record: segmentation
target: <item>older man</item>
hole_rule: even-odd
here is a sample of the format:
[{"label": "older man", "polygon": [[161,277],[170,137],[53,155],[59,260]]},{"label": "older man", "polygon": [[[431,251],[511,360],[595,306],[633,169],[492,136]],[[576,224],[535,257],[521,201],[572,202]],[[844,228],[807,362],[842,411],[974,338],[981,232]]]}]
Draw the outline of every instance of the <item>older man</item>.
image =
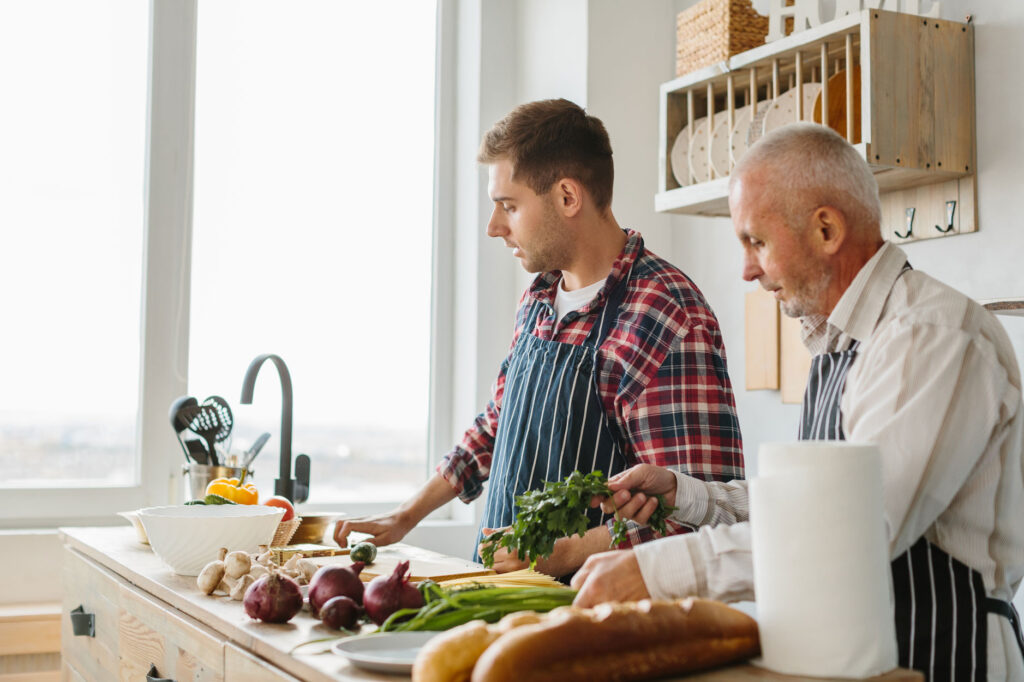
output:
[{"label": "older man", "polygon": [[[911,267],[902,249],[881,240],[878,190],[870,170],[858,153],[829,128],[799,123],[774,132],[752,147],[730,178],[730,209],[744,255],[743,277],[774,293],[785,314],[802,318],[804,342],[814,355],[800,419],[800,439],[846,439],[877,444],[882,451],[885,511],[888,520],[900,665],[925,671],[929,680],[1024,679],[1024,642],[1011,600],[1024,574],[1024,487],[1022,483],[1022,410],[1020,376],[1013,350],[1002,325],[976,302]],[[705,526],[699,533],[660,540],[627,552],[608,552],[591,557],[572,583],[580,589],[577,604],[650,596],[664,598],[694,594],[731,601],[753,597],[746,486],[743,482],[707,483],[645,464],[620,473],[612,485],[616,503],[635,520],[645,522],[653,508],[655,492],[676,500],[678,521]]]}]

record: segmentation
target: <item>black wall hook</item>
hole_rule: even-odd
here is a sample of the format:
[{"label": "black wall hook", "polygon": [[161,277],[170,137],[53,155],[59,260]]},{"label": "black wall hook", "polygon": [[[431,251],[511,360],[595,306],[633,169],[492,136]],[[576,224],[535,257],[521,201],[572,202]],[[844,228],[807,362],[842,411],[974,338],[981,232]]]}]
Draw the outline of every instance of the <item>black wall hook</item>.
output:
[{"label": "black wall hook", "polygon": [[916,211],[914,207],[910,207],[905,209],[906,221],[906,230],[905,234],[901,234],[898,230],[894,230],[895,236],[901,239],[909,239],[913,234],[913,226],[914,216]]},{"label": "black wall hook", "polygon": [[948,233],[953,230],[954,226],[954,220],[953,220],[957,202],[954,200],[946,201],[946,226],[945,228],[935,225],[935,229],[941,233]]}]

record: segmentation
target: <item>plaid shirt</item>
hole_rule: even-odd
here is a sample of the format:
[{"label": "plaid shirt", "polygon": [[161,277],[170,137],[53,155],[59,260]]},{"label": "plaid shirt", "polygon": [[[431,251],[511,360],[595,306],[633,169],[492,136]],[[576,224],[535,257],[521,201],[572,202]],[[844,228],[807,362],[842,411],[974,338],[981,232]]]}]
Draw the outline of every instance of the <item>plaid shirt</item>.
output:
[{"label": "plaid shirt", "polygon": [[[520,300],[512,348],[523,331],[533,299],[549,305],[548,314],[538,316],[535,328],[528,331],[541,339],[581,345],[598,319],[608,294],[623,277],[630,276],[618,318],[599,348],[598,388],[611,429],[616,435],[628,464],[649,463],[674,469],[707,481],[727,481],[744,477],[741,435],[718,321],[698,289],[681,271],[643,248],[641,235],[629,229],[627,242],[598,296],[581,309],[568,313],[556,327],[553,303],[562,274],[555,272],[540,274]],[[437,470],[467,502],[479,496],[489,475],[508,362],[506,357],[493,389],[493,398],[465,433],[461,443],[445,456]],[[650,530],[630,523],[627,546],[654,538]],[[689,532],[694,527],[668,520],[671,534]]]}]

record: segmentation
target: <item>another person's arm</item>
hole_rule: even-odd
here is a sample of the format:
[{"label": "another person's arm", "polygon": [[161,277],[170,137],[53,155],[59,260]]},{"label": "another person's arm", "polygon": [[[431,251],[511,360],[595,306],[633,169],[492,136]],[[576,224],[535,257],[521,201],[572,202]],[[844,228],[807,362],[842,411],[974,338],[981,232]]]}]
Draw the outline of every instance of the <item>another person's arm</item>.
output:
[{"label": "another person's arm", "polygon": [[[710,322],[695,321],[689,328],[676,330],[667,349],[644,356],[627,357],[626,362],[637,363],[632,373],[639,379],[627,383],[617,407],[636,461],[667,468],[677,474],[675,497],[665,500],[681,510],[667,520],[668,535],[687,533],[706,523],[729,523],[746,518],[745,490],[740,490],[738,502],[731,499],[734,493],[731,489],[705,488],[704,483],[733,481],[744,477],[742,439],[720,334]],[[634,546],[656,537],[649,528],[630,523],[626,546]],[[683,492],[685,504],[678,504]]]},{"label": "another person's arm", "polygon": [[676,507],[669,519],[697,528],[708,525],[730,524],[749,520],[749,507],[747,481],[742,479],[726,482],[701,480],[675,470],[648,464],[639,464],[609,479],[608,485],[615,493],[610,498],[599,501],[605,513],[616,513],[639,524],[647,524],[657,505],[657,495],[666,503]]}]

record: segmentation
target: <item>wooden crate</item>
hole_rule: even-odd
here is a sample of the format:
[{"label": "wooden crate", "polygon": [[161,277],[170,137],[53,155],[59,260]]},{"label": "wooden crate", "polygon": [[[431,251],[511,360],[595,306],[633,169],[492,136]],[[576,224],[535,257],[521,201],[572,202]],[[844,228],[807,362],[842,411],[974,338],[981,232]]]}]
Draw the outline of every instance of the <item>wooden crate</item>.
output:
[{"label": "wooden crate", "polygon": [[[883,231],[897,241],[976,231],[974,36],[971,24],[877,10],[864,10],[748,51],[662,85],[659,128],[659,186],[655,201],[657,211],[728,217],[728,175],[738,158],[736,121],[747,113],[763,116],[775,99],[794,89],[793,95],[807,88],[820,88],[819,107],[829,112],[840,103],[845,115],[828,117],[829,125],[840,130],[871,166],[883,196]],[[924,211],[922,201],[934,203],[920,223],[924,227],[904,240],[895,236],[905,230],[904,210],[912,205]],[[947,200],[957,200],[953,229],[944,233],[932,227],[936,216],[943,229],[948,227],[942,218]],[[673,146],[678,141],[689,150],[686,169],[672,168]],[[811,118],[802,97],[794,97],[793,121]],[[714,125],[701,125],[701,118],[713,122],[718,114],[718,129],[727,135],[728,160],[723,163],[722,142]],[[944,185],[941,198],[931,191],[925,198],[918,187]],[[704,166],[710,169],[702,176],[694,169]]]}]

